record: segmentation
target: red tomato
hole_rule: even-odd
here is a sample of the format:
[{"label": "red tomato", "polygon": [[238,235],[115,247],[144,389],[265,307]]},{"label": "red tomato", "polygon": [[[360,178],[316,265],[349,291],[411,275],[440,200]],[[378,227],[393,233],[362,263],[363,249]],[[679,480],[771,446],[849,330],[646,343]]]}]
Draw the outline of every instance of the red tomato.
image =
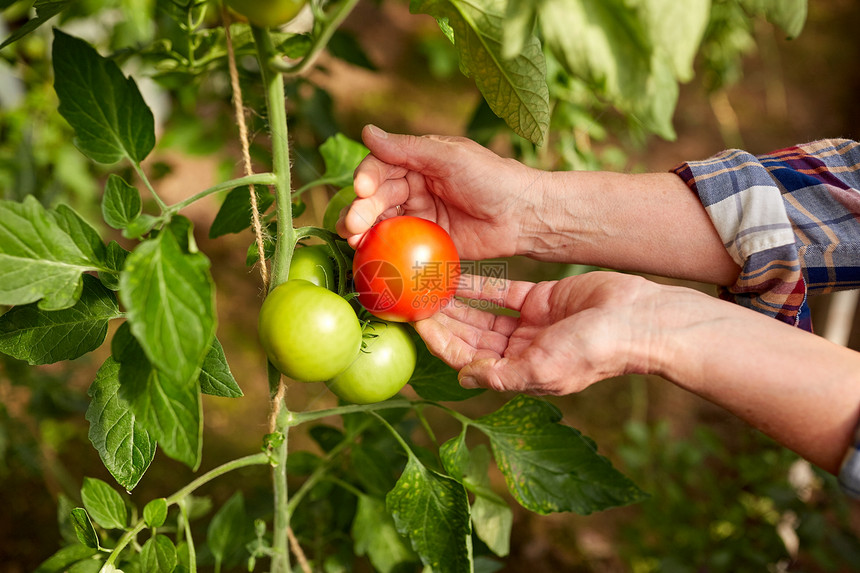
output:
[{"label": "red tomato", "polygon": [[397,322],[417,321],[433,315],[454,296],[460,271],[460,262],[456,247],[447,232],[434,222],[411,216],[398,216],[379,222],[368,231],[357,248],[353,262],[353,275],[359,302],[371,313],[382,319]]}]

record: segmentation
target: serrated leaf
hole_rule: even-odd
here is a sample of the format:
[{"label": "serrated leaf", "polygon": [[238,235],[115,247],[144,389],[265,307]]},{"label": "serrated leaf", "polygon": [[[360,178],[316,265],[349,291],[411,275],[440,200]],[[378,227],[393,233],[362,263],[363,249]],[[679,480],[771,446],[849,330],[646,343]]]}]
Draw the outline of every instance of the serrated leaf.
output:
[{"label": "serrated leaf", "polygon": [[88,392],[91,401],[86,413],[86,419],[90,422],[89,438],[106,468],[121,486],[130,491],[137,485],[152,461],[156,450],[156,441],[146,429],[141,425],[127,400],[121,396],[119,379],[120,363],[114,358],[109,356],[100,369]]},{"label": "serrated leaf", "polygon": [[121,230],[129,226],[142,213],[142,202],[140,194],[137,188],[129,184],[119,176],[111,173],[106,183],[101,205],[102,216],[107,224],[113,228]]},{"label": "serrated leaf", "polygon": [[417,362],[409,383],[419,396],[426,400],[437,401],[462,401],[483,393],[484,389],[466,389],[459,385],[457,372],[441,360],[430,353],[423,341],[416,337]]},{"label": "serrated leaf", "polygon": [[98,232],[76,212],[66,205],[60,204],[53,211],[49,211],[59,227],[71,240],[89,261],[102,265],[106,255],[106,248]]},{"label": "serrated leaf", "polygon": [[120,316],[119,308],[114,294],[103,286],[98,279],[90,275],[84,275],[81,297],[71,308],[55,311],[43,311],[35,304],[17,306],[0,316],[0,351],[21,360],[25,360],[32,365],[54,363],[63,360],[73,360],[99,347],[103,342],[107,333],[109,320]]},{"label": "serrated leaf", "polygon": [[369,152],[364,145],[349,138],[340,132],[326,139],[327,140],[318,148],[325,164],[325,172],[317,179],[308,183],[305,187],[311,187],[321,185],[332,185],[336,187],[344,187],[352,184],[353,174],[359,164]]},{"label": "serrated leaf", "polygon": [[125,77],[114,61],[102,57],[89,43],[55,29],[53,47],[54,86],[60,102],[58,110],[75,131],[75,145],[86,155],[98,163],[112,164],[126,158],[135,163],[139,163],[151,152],[155,142],[154,119],[133,79]]},{"label": "serrated leaf", "polygon": [[[209,238],[215,238],[232,233],[238,233],[247,229],[251,226],[252,216],[250,197],[250,190],[248,186],[242,186],[232,189],[226,196],[209,230]],[[255,186],[255,191],[257,198],[258,210],[262,215],[274,202],[274,195],[259,186]]]},{"label": "serrated leaf", "polygon": [[144,507],[143,516],[146,523],[150,528],[155,528],[160,527],[165,523],[168,511],[168,506],[165,498],[156,498],[147,503]]},{"label": "serrated leaf", "polygon": [[504,557],[509,553],[511,532],[513,519],[513,512],[503,498],[492,490],[488,472],[491,456],[483,443],[470,452],[465,444],[465,429],[460,435],[443,444],[439,452],[446,470],[450,475],[462,483],[474,496],[471,513],[473,527],[477,535],[496,555]]},{"label": "serrated leaf", "polygon": [[530,34],[514,57],[506,58],[503,54],[504,30],[507,4],[506,0],[485,0],[469,2],[461,0],[412,0],[410,11],[430,14],[452,30],[460,60],[460,67],[464,74],[474,78],[476,85],[494,112],[505,121],[514,132],[537,145],[542,145],[549,127],[550,113],[545,61],[540,42],[534,34]]},{"label": "serrated leaf", "polygon": [[355,517],[352,524],[352,534],[355,554],[359,556],[367,556],[376,571],[383,573],[393,573],[403,569],[405,564],[418,561],[418,557],[410,547],[405,539],[398,533],[391,515],[386,509],[384,500],[366,495],[359,495],[357,504]]},{"label": "serrated leaf", "polygon": [[123,499],[117,491],[100,479],[85,477],[81,491],[82,500],[88,513],[96,523],[107,529],[124,529],[127,524],[127,510]]},{"label": "serrated leaf", "polygon": [[73,3],[73,0],[36,0],[33,6],[36,12],[36,17],[29,20],[23,25],[12,33],[0,46],[0,50],[24,37],[51,19]]},{"label": "serrated leaf", "polygon": [[246,513],[244,499],[241,492],[237,492],[231,496],[212,518],[207,531],[207,543],[217,563],[223,563],[240,550],[253,538],[253,529],[252,522]]},{"label": "serrated leaf", "polygon": [[172,232],[162,232],[155,238],[143,242],[127,257],[120,279],[120,299],[126,309],[132,332],[150,361],[164,378],[164,382],[171,381],[180,386],[193,386],[199,375],[199,369],[210,348],[215,333],[214,286],[209,271],[209,261],[202,253],[184,254]]},{"label": "serrated leaf", "polygon": [[105,266],[105,270],[99,271],[99,277],[103,285],[111,290],[115,291],[119,290],[119,274],[123,267],[129,252],[115,241],[112,241],[107,245],[105,258],[104,262]]},{"label": "serrated leaf", "polygon": [[81,276],[85,271],[99,270],[99,262],[88,258],[78,245],[75,239],[65,232],[51,213],[45,210],[33,196],[29,196],[21,203],[0,200],[0,305],[19,305],[39,301],[39,308],[46,310],[58,310],[72,306],[80,295],[83,285]]},{"label": "serrated leaf", "polygon": [[472,566],[471,529],[468,500],[464,486],[453,479],[435,472],[422,465],[414,456],[410,456],[403,473],[393,489],[386,495],[386,505],[394,520],[398,532],[409,539],[412,547],[425,565],[437,573],[448,573],[471,572]]},{"label": "serrated leaf", "polygon": [[97,533],[85,509],[83,508],[75,508],[70,513],[70,518],[76,534],[80,543],[87,547],[96,549],[100,547]]},{"label": "serrated leaf", "polygon": [[234,398],[243,396],[243,392],[231,372],[221,343],[215,337],[202,365],[199,379],[201,391],[206,394],[222,397]]},{"label": "serrated leaf", "polygon": [[177,565],[177,555],[176,548],[171,540],[163,534],[157,534],[146,541],[141,550],[140,557],[140,564],[141,570],[150,573],[171,573]]},{"label": "serrated leaf", "polygon": [[112,344],[113,355],[120,364],[118,375],[120,383],[120,396],[129,403],[138,423],[150,433],[166,455],[184,463],[196,471],[200,463],[202,447],[202,409],[201,398],[198,384],[179,381],[168,372],[163,372],[153,367],[147,358],[138,341],[124,325],[116,333]]},{"label": "serrated leaf", "polygon": [[572,511],[585,515],[593,512],[640,501],[647,496],[625,476],[616,470],[606,458],[598,454],[593,442],[571,427],[559,423],[562,417],[557,408],[542,400],[519,395],[494,413],[476,420],[473,425],[488,436],[496,462],[503,474],[510,492],[518,502],[528,509],[540,514],[564,511]]}]

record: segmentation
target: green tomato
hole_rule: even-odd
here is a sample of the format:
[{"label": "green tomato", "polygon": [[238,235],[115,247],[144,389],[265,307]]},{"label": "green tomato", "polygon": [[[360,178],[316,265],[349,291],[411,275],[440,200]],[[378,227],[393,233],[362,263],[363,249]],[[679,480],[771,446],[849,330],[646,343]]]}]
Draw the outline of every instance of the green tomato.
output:
[{"label": "green tomato", "polygon": [[361,350],[362,336],[361,324],[348,301],[331,291],[301,279],[293,279],[281,284],[271,291],[265,300],[260,311],[258,325],[260,341],[270,361],[282,373],[298,381],[313,382],[329,380],[347,368],[355,359]]},{"label": "green tomato", "polygon": [[335,284],[334,262],[329,255],[329,248],[325,245],[313,245],[296,248],[290,263],[289,278],[306,280],[318,286],[324,287],[330,290],[334,290]]},{"label": "green tomato", "polygon": [[355,192],[354,187],[350,185],[339,190],[329,201],[325,210],[323,218],[323,227],[329,231],[336,232],[336,225],[339,215],[343,208],[349,205],[357,196]]},{"label": "green tomato", "polygon": [[293,19],[308,1],[306,0],[226,0],[228,6],[239,14],[247,18],[249,22],[259,27],[270,28],[277,27]]},{"label": "green tomato", "polygon": [[383,401],[395,395],[404,387],[411,377],[416,366],[417,356],[416,347],[405,324],[374,320],[366,325],[365,333],[370,336],[365,337],[366,346],[354,360],[350,366],[327,382],[328,388],[341,399],[357,404],[368,404]]}]

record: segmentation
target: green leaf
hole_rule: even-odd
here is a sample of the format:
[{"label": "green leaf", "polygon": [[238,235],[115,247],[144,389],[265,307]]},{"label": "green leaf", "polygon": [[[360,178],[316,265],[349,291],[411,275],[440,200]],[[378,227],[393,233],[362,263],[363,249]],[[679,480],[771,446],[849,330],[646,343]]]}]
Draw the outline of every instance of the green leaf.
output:
[{"label": "green leaf", "polygon": [[[675,135],[671,120],[677,100],[678,87],[669,54],[656,49],[646,24],[649,4],[641,2],[634,5],[624,0],[543,0],[537,7],[540,27],[547,47],[558,59],[568,73],[585,81],[601,96],[660,136],[671,140]],[[688,46],[674,46],[683,53],[678,56],[683,61],[687,56]],[[658,5],[653,8],[653,18],[664,18]],[[702,8],[694,7],[695,14]]]},{"label": "green leaf", "polygon": [[692,0],[680,3],[675,0],[647,0],[641,4],[643,12],[644,25],[654,46],[671,64],[673,75],[683,83],[692,79],[694,75],[693,64],[709,21],[711,0]]},{"label": "green leaf", "polygon": [[198,384],[178,380],[169,373],[160,371],[152,366],[136,338],[131,334],[131,330],[124,325],[116,333],[112,342],[112,351],[115,359],[119,361],[120,396],[128,402],[140,425],[148,431],[167,455],[182,462],[196,470],[200,463],[202,447],[202,405]]},{"label": "green leaf", "polygon": [[161,534],[157,534],[146,541],[141,550],[140,557],[140,564],[141,570],[150,573],[171,573],[177,565],[177,553],[176,548],[171,540],[166,536]]},{"label": "green leaf", "polygon": [[110,319],[120,316],[119,308],[114,294],[103,286],[98,279],[90,275],[84,275],[81,297],[71,308],[55,311],[43,311],[35,304],[17,306],[0,316],[0,351],[21,360],[26,360],[30,365],[54,363],[63,360],[73,360],[99,347],[105,339]]},{"label": "green leaf", "polygon": [[192,386],[197,380],[202,362],[209,351],[215,334],[214,287],[208,268],[209,261],[202,253],[184,254],[172,232],[162,232],[155,238],[141,243],[128,257],[120,277],[120,300],[126,308],[132,332],[142,347],[148,359],[165,379],[185,387]]},{"label": "green leaf", "polygon": [[473,425],[488,436],[496,462],[503,474],[510,492],[525,508],[540,514],[564,511],[573,511],[584,515],[592,512],[641,501],[646,495],[626,477],[615,469],[607,459],[597,453],[594,443],[574,428],[559,423],[562,417],[557,408],[542,400],[519,395],[494,413],[475,420]]},{"label": "green leaf", "polygon": [[143,516],[146,523],[150,528],[155,528],[160,527],[165,523],[168,511],[168,506],[165,498],[156,498],[147,503],[144,507]]},{"label": "green leaf", "polygon": [[100,479],[85,477],[81,491],[82,500],[88,513],[96,523],[107,529],[124,529],[127,524],[127,510],[123,499],[117,491]]},{"label": "green leaf", "polygon": [[108,357],[100,369],[88,392],[91,401],[86,413],[86,419],[90,422],[89,439],[98,452],[102,462],[117,482],[128,491],[134,489],[146,471],[153,459],[156,448],[156,442],[153,436],[142,426],[127,400],[120,393],[120,383],[119,378],[120,364],[114,357]]},{"label": "green leaf", "polygon": [[119,290],[119,274],[123,267],[129,252],[115,241],[112,241],[107,245],[105,258],[104,262],[106,269],[99,272],[99,278],[104,286],[114,291]]},{"label": "green leaf", "polygon": [[98,536],[87,512],[85,508],[75,508],[70,513],[70,517],[76,534],[80,543],[87,547],[97,549],[100,547]]},{"label": "green leaf", "polygon": [[504,29],[507,4],[505,0],[483,0],[468,2],[461,0],[412,0],[409,11],[429,14],[451,29],[459,55],[461,71],[467,76],[474,77],[475,83],[494,112],[506,122],[514,132],[537,145],[542,145],[548,131],[550,117],[548,89],[546,79],[546,64],[539,39],[531,33],[515,57],[507,58],[503,56]]},{"label": "green leaf", "polygon": [[443,444],[439,451],[446,470],[453,478],[461,482],[474,496],[471,512],[472,523],[477,536],[498,556],[507,556],[510,549],[510,540],[513,518],[513,512],[504,499],[492,490],[488,471],[491,459],[490,453],[484,445],[480,445],[470,452],[465,444],[465,429],[460,435]]},{"label": "green leaf", "polygon": [[66,205],[60,204],[51,213],[61,230],[67,234],[76,247],[83,253],[86,259],[95,263],[103,264],[106,256],[106,248],[98,232],[72,209]]},{"label": "green leaf", "polygon": [[[232,189],[226,196],[209,230],[209,238],[213,239],[231,233],[239,233],[250,227],[252,220],[252,212],[250,198],[250,190],[248,186],[242,186]],[[255,191],[257,198],[258,210],[262,215],[274,202],[273,194],[260,188],[260,186],[255,186]]]},{"label": "green leaf", "polygon": [[34,573],[63,573],[75,564],[89,559],[98,552],[97,549],[81,545],[69,545],[59,550],[46,560],[40,564]]},{"label": "green leaf", "polygon": [[74,129],[76,134],[75,145],[86,155],[95,161],[106,164],[112,164],[126,158],[138,165],[149,153],[155,144],[154,117],[144,101],[133,79],[124,76],[116,63],[99,55],[97,51],[84,41],[55,29],[53,47],[54,86],[60,102],[58,111]]},{"label": "green leaf", "polygon": [[416,349],[418,354],[416,366],[409,383],[419,396],[425,400],[438,401],[462,401],[483,393],[484,389],[466,389],[461,386],[458,381],[457,371],[453,369],[438,358],[432,355],[420,338],[415,337]]},{"label": "green leaf", "polygon": [[435,472],[422,465],[414,456],[410,456],[404,471],[394,487],[386,496],[386,505],[394,520],[398,532],[409,539],[413,548],[420,557],[422,562],[436,573],[459,572],[468,572],[472,570],[472,554],[471,531],[468,500],[464,486],[453,479]]},{"label": "green leaf", "polygon": [[27,196],[22,203],[0,200],[0,305],[19,305],[39,301],[39,308],[46,310],[58,310],[72,306],[80,295],[83,287],[81,275],[84,271],[99,270],[99,262],[87,256],[78,245],[84,234],[77,234],[74,238],[64,231],[53,214],[45,210],[33,196]]},{"label": "green leaf", "polygon": [[201,391],[206,394],[222,397],[234,398],[243,396],[243,392],[231,372],[221,343],[215,338],[210,349],[203,362],[199,379]]},{"label": "green leaf", "polygon": [[352,534],[355,554],[359,556],[367,556],[376,571],[383,573],[392,573],[405,569],[404,564],[416,562],[419,558],[409,546],[404,538],[398,533],[391,514],[386,510],[386,506],[383,500],[366,495],[359,495],[357,504],[355,517],[352,524]]},{"label": "green leaf", "polygon": [[36,12],[36,17],[29,20],[23,25],[12,33],[0,46],[0,50],[24,37],[61,12],[70,5],[73,4],[74,0],[36,0],[33,6]]},{"label": "green leaf", "polygon": [[217,563],[222,564],[235,554],[242,550],[247,542],[253,537],[253,529],[252,522],[246,513],[244,499],[241,492],[236,492],[219,510],[211,519],[207,532],[207,543]]},{"label": "green leaf", "polygon": [[800,34],[805,24],[808,9],[807,0],[740,0],[746,10],[755,14],[763,14],[767,20],[783,29],[789,39],[794,39]]},{"label": "green leaf", "polygon": [[340,132],[326,139],[327,140],[318,148],[325,164],[325,173],[317,179],[308,183],[304,187],[308,188],[323,185],[331,185],[337,187],[344,187],[352,184],[354,171],[369,152],[364,145],[349,138]]},{"label": "green leaf", "polygon": [[123,178],[115,174],[111,174],[106,183],[101,205],[101,209],[104,220],[111,228],[122,230],[129,226],[142,213],[142,203],[140,194],[137,188],[128,184]]}]

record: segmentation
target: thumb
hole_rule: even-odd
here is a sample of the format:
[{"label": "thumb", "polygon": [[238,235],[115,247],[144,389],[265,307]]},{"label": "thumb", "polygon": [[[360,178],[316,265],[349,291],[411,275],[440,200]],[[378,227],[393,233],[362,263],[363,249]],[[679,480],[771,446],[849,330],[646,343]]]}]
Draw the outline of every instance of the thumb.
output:
[{"label": "thumb", "polygon": [[528,392],[532,390],[535,382],[526,363],[508,358],[483,358],[472,362],[459,371],[458,380],[463,388],[474,388],[481,387],[500,392],[510,391],[521,392]]},{"label": "thumb", "polygon": [[447,169],[453,150],[444,137],[430,136],[417,136],[413,135],[388,133],[377,126],[370,124],[364,127],[362,131],[362,140],[374,156],[386,163],[429,175],[440,175],[441,167]]}]

